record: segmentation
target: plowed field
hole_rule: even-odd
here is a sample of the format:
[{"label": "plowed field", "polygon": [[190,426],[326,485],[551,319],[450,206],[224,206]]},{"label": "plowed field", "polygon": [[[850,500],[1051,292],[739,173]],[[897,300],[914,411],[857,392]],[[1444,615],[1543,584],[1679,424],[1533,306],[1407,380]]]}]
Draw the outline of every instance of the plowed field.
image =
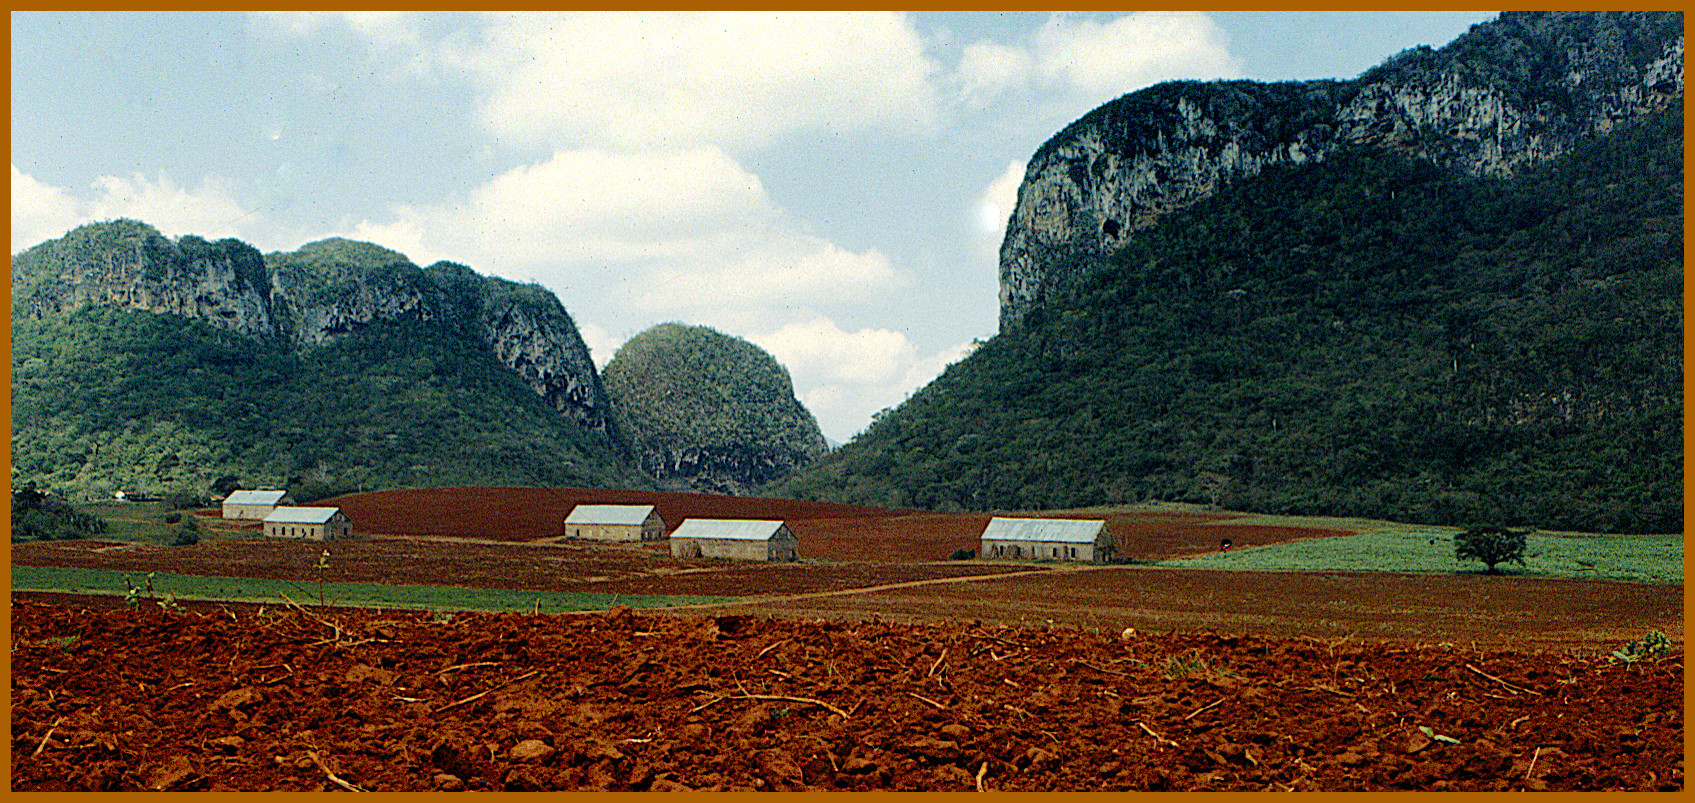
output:
[{"label": "plowed field", "polygon": [[[1267,573],[940,560],[955,548],[973,548],[987,517],[685,495],[498,489],[446,489],[342,497],[364,539],[335,543],[326,580],[739,599],[685,610],[564,616],[411,613],[190,602],[187,615],[124,608],[120,598],[14,594],[13,789],[1012,789],[1682,789],[1682,587],[1520,578],[1335,572]],[[670,529],[691,516],[785,518],[812,563],[780,565],[671,559],[661,545],[540,544],[579,501],[658,503]],[[320,544],[251,538],[169,547],[91,541],[13,544],[13,564],[317,581]],[[1234,524],[1232,515],[1148,510],[1107,515],[1122,555],[1157,558],[1213,550],[1221,536],[1244,546],[1340,534],[1336,531]],[[1627,665],[1604,656],[1653,628],[1671,636],[1670,655]]]},{"label": "plowed field", "polygon": [[[653,504],[670,531],[687,518],[743,518],[784,520],[801,541],[801,555],[824,560],[895,562],[924,562],[944,559],[955,549],[976,549],[989,515],[928,513],[808,501],[619,490],[532,488],[447,488],[385,491],[344,496],[317,504],[341,506],[361,534],[453,537],[515,542],[535,541],[563,534],[563,520],[577,504]],[[1230,524],[1239,514],[1148,509],[1104,514],[1060,513],[1060,517],[1105,518],[1123,557],[1160,558],[1214,550],[1226,536],[1242,547],[1343,534],[1334,530]]]},{"label": "plowed field", "polygon": [[946,625],[804,622],[738,616],[686,617],[632,614],[628,609],[578,616],[393,613],[232,608],[204,613],[80,609],[22,603],[13,610],[12,783],[15,790],[804,790],[1359,790],[1682,789],[1682,656],[1627,665],[1569,655],[1207,634],[1121,637],[1071,629],[1011,629],[961,621]]}]

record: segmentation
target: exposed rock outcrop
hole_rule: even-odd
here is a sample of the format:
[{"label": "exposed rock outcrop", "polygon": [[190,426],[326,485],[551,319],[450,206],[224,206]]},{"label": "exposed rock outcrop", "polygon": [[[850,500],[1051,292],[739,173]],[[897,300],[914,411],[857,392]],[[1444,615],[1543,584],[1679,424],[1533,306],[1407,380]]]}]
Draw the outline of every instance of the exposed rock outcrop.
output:
[{"label": "exposed rock outcrop", "polygon": [[491,353],[562,414],[616,446],[617,441],[598,373],[577,328],[557,298],[544,289],[477,275],[464,266],[443,262],[422,269],[399,253],[375,245],[336,238],[311,243],[294,252],[264,254],[233,238],[213,243],[189,235],[172,242],[150,226],[130,219],[86,225],[17,255],[13,262],[14,312],[39,318],[91,305],[175,314],[279,345],[314,348],[374,322],[413,320],[460,326],[486,343]]},{"label": "exposed rock outcrop", "polygon": [[556,296],[538,287],[527,287],[490,278],[490,283],[508,292],[488,294],[480,314],[481,333],[499,360],[516,372],[521,379],[555,409],[572,418],[580,427],[602,434],[611,445],[620,446],[600,375],[578,330]]},{"label": "exposed rock outcrop", "polygon": [[66,312],[88,305],[139,309],[199,319],[246,336],[272,338],[277,330],[271,311],[271,284],[262,254],[250,246],[231,238],[214,243],[188,236],[173,244],[150,226],[128,219],[77,228],[59,239],[35,246],[12,261],[12,288],[15,311],[36,317]]},{"label": "exposed rock outcrop", "polygon": [[1499,19],[1477,26],[1439,51],[1421,48],[1402,53],[1352,81],[1167,83],[1119,98],[1087,114],[1044,144],[1030,160],[1000,252],[1000,326],[1015,325],[1052,290],[1167,214],[1209,196],[1222,185],[1279,164],[1303,164],[1350,145],[1392,149],[1479,176],[1505,176],[1526,165],[1569,152],[1580,141],[1606,133],[1620,123],[1683,102],[1683,41],[1681,12],[1505,12]]}]

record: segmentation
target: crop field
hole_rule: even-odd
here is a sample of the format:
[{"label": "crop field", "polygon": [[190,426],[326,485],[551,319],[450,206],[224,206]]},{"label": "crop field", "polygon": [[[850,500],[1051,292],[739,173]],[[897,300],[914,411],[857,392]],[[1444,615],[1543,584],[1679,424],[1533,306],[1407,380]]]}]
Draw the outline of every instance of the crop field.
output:
[{"label": "crop field", "polygon": [[[174,548],[137,529],[98,540],[12,544],[15,790],[844,789],[969,790],[1256,789],[1682,789],[1682,538],[1533,535],[1528,567],[1497,578],[1452,561],[1451,531],[1342,519],[1285,519],[1165,506],[1054,513],[1106,519],[1127,565],[945,559],[955,549],[972,549],[988,514],[946,514],[689,494],[469,488],[363,494],[333,500],[353,517],[358,539],[328,544],[267,539],[201,510],[203,542]],[[670,529],[689,516],[784,518],[801,540],[801,564],[672,559],[663,545],[548,543],[573,504],[584,501],[657,503]],[[126,606],[123,593],[151,572],[155,589]]]},{"label": "crop field", "polygon": [[[1404,530],[1376,530],[1328,539],[1247,548],[1164,561],[1160,565],[1199,568],[1286,572],[1341,570],[1434,573],[1483,572],[1481,563],[1460,564],[1454,559],[1453,527]],[[1683,537],[1663,535],[1607,536],[1567,534],[1527,535],[1526,565],[1503,564],[1500,568],[1516,576],[1549,578],[1588,579],[1646,583],[1683,583]]]}]

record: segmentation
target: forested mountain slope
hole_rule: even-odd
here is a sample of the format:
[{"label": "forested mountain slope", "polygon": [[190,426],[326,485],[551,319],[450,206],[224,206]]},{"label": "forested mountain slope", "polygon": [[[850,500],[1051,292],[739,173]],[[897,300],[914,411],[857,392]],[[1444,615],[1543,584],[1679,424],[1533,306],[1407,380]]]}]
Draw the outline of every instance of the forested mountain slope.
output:
[{"label": "forested mountain slope", "polygon": [[234,473],[245,485],[291,487],[300,501],[360,489],[462,485],[549,485],[575,487],[652,487],[599,439],[553,409],[471,336],[417,321],[375,322],[326,345],[302,352],[257,341],[171,314],[89,307],[63,315],[13,320],[13,483],[32,481],[65,495],[100,498],[120,489],[163,493],[182,488],[203,494],[217,477]]},{"label": "forested mountain slope", "polygon": [[14,256],[12,263],[12,484],[31,483],[71,497],[105,497],[115,490],[204,492],[214,479],[232,473],[246,484],[289,486],[297,499],[343,490],[463,484],[652,487],[620,454],[597,373],[573,323],[555,296],[539,287],[485,277],[448,261],[420,268],[398,253],[369,243],[332,239],[265,256],[238,240],[168,239],[138,220],[118,220],[84,226]]},{"label": "forested mountain slope", "polygon": [[774,489],[802,498],[892,506],[1037,509],[1157,499],[1215,503],[1232,509],[1377,517],[1446,525],[1483,522],[1603,531],[1679,532],[1682,526],[1682,118],[1677,109],[1648,117],[1509,178],[1481,178],[1379,149],[1347,147],[1317,164],[1273,166],[1168,216],[1062,288],[843,448]]}]

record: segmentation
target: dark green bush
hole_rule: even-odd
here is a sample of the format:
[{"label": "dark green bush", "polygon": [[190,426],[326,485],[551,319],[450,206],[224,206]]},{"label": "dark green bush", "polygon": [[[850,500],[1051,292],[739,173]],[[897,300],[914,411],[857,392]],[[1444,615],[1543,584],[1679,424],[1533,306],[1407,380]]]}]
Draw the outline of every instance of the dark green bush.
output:
[{"label": "dark green bush", "polygon": [[1496,565],[1509,562],[1525,566],[1524,554],[1527,544],[1526,531],[1511,531],[1501,526],[1481,526],[1470,528],[1454,537],[1456,560],[1476,560],[1485,563],[1487,574],[1501,574]]}]

